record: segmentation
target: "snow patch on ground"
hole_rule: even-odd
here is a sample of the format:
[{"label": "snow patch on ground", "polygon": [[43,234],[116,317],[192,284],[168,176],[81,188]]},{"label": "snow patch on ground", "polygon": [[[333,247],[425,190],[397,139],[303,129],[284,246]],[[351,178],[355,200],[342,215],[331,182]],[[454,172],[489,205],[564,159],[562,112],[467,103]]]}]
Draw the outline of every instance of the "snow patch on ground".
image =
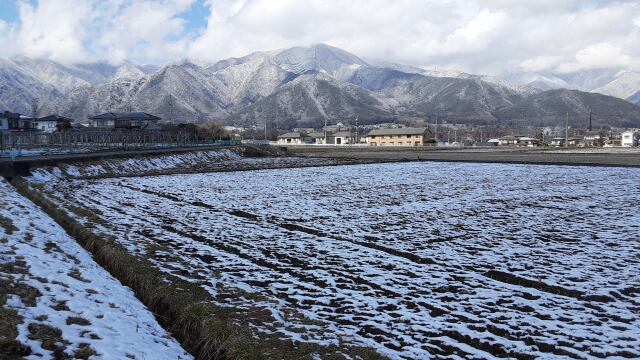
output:
[{"label": "snow patch on ground", "polygon": [[402,163],[182,175],[155,177],[72,181],[54,190],[60,197],[99,213],[108,223],[97,230],[111,234],[133,253],[146,253],[148,246],[162,246],[152,260],[159,269],[195,282],[210,282],[205,287],[217,296],[216,284],[241,289],[252,295],[240,299],[221,296],[220,306],[267,309],[277,320],[253,324],[257,330],[303,341],[324,344],[341,342],[369,346],[394,358],[414,359],[442,354],[491,359],[502,351],[513,357],[640,357],[640,318],[637,312],[640,290],[637,240],[640,236],[637,205],[640,201],[637,169],[571,167],[491,164]]},{"label": "snow patch on ground", "polygon": [[193,359],[159,324],[154,317],[134,295],[130,289],[124,286],[98,265],[86,251],[59,226],[36,206],[20,195],[5,180],[0,180],[0,215],[13,223],[13,232],[0,226],[0,265],[24,260],[28,269],[25,274],[0,273],[0,278],[32,287],[38,290],[41,295],[37,297],[35,306],[26,305],[17,295],[9,296],[6,306],[17,311],[24,321],[19,327],[19,341],[31,348],[32,352],[28,359],[53,358],[52,352],[42,348],[40,341],[31,339],[29,326],[34,324],[50,326],[61,330],[63,339],[67,344],[67,355],[72,356],[75,350],[86,344],[95,350],[99,358],[110,359],[123,359],[133,356],[137,359]]}]

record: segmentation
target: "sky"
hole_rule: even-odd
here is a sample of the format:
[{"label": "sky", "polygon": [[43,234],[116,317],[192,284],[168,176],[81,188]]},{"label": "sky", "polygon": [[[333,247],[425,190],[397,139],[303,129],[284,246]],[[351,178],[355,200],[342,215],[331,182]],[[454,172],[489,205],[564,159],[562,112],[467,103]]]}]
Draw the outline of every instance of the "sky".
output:
[{"label": "sky", "polygon": [[553,73],[560,74],[607,68],[640,70],[640,1],[635,0],[390,0],[89,0],[0,0],[0,48],[3,56],[22,55],[45,58],[68,64],[101,60],[116,63],[126,60],[142,63],[161,64],[185,60],[211,62],[230,57],[238,57],[257,51],[324,43],[342,48],[368,60],[392,62],[428,68],[456,69],[472,73],[496,75],[518,72]]}]

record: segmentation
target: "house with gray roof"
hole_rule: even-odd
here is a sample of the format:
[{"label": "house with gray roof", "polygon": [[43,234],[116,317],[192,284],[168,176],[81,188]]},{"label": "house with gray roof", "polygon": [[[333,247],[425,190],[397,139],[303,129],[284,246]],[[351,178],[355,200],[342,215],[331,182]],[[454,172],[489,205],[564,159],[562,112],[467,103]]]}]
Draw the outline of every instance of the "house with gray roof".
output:
[{"label": "house with gray roof", "polygon": [[290,132],[277,136],[277,144],[282,145],[302,145],[309,144],[313,143],[313,139],[310,136],[303,132]]},{"label": "house with gray roof", "polygon": [[107,129],[145,129],[152,124],[156,124],[162,118],[143,112],[110,112],[101,114],[89,117],[91,127]]}]

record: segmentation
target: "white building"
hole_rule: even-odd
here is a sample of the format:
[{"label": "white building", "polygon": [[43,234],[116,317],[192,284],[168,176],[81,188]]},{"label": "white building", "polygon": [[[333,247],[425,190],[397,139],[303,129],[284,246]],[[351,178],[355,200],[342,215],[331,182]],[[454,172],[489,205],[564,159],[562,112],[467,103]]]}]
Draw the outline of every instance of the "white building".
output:
[{"label": "white building", "polygon": [[282,145],[303,145],[312,143],[312,138],[306,134],[302,132],[290,132],[278,136],[277,140],[277,144]]},{"label": "white building", "polygon": [[50,115],[42,118],[38,118],[32,121],[32,126],[36,129],[42,132],[48,133],[52,133],[58,131],[60,124],[61,126],[65,125],[69,127],[72,121],[72,119],[57,115]]},{"label": "white building", "polygon": [[631,131],[626,131],[621,133],[621,141],[620,145],[623,147],[631,147],[636,145],[635,136],[635,132]]}]

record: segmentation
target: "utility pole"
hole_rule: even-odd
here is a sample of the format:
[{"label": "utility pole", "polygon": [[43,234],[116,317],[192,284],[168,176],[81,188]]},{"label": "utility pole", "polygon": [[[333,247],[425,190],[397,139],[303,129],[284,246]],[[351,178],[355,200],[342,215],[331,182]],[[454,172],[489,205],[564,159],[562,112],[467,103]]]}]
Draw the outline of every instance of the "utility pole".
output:
[{"label": "utility pole", "polygon": [[356,130],[356,134],[355,138],[356,140],[356,144],[359,144],[358,127],[358,119],[357,115],[355,120]]},{"label": "utility pole", "polygon": [[569,125],[568,127],[569,118],[569,114],[568,110],[566,114],[565,127],[565,147],[567,147],[569,146],[568,139],[568,133]]},{"label": "utility pole", "polygon": [[324,129],[324,145],[327,145],[327,119],[325,116],[324,122],[324,126],[323,131]]},{"label": "utility pole", "polygon": [[267,119],[265,116],[264,132],[264,137],[265,141],[268,141],[267,136]]},{"label": "utility pole", "polygon": [[37,116],[38,100],[39,99],[35,97],[33,98],[32,99],[32,120],[35,120]]},{"label": "utility pole", "polygon": [[438,146],[438,110],[436,110],[435,117],[435,146]]},{"label": "utility pole", "polygon": [[175,125],[173,117],[173,99],[171,94],[169,94],[168,104],[169,106],[169,120],[172,125]]}]

